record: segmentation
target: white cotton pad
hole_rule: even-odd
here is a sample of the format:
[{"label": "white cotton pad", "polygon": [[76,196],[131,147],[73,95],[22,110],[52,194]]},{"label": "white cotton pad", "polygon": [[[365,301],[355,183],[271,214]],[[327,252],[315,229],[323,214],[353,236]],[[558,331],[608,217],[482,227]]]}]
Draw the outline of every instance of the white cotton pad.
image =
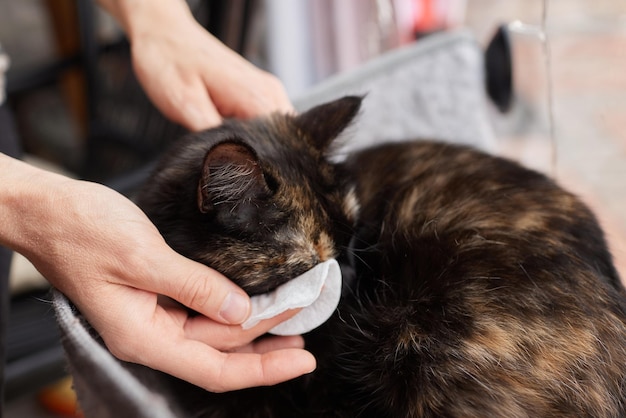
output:
[{"label": "white cotton pad", "polygon": [[341,291],[341,271],[339,265],[335,259],[331,259],[317,265],[310,270],[282,285],[271,292],[251,297],[251,315],[242,325],[243,329],[248,329],[256,325],[262,320],[274,317],[290,309],[303,308],[298,314],[273,328],[269,332],[276,335],[298,335],[309,331],[319,326],[331,316],[339,302]]}]

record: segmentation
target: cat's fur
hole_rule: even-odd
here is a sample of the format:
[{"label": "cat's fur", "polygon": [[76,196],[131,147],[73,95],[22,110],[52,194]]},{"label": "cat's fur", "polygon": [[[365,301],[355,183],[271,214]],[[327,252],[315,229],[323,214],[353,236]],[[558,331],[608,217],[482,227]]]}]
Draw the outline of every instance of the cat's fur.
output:
[{"label": "cat's fur", "polygon": [[329,146],[359,111],[360,98],[347,97],[296,116],[280,115],[249,121],[226,121],[222,127],[186,137],[173,148],[137,200],[173,248],[222,272],[252,294],[266,291],[333,256],[345,266],[344,291],[338,310],[327,323],[305,336],[307,345],[319,361],[315,373],[281,385],[223,394],[210,394],[177,384],[180,403],[189,407],[189,416],[201,412],[210,417],[626,417],[626,296],[599,227],[592,213],[576,198],[545,177],[509,161],[460,146],[431,142],[415,142],[384,145],[350,155],[344,163],[328,162]]}]

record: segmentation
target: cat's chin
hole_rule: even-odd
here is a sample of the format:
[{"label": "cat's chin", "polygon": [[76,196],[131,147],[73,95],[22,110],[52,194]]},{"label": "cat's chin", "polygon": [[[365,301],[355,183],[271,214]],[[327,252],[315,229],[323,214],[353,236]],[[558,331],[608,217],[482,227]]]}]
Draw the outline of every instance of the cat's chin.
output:
[{"label": "cat's chin", "polygon": [[[255,296],[268,293],[274,291],[281,286],[304,274],[332,257],[322,260],[320,256],[307,254],[292,258],[276,256],[271,258],[269,262],[266,260],[260,263],[249,263],[245,265],[242,263],[229,271],[223,260],[221,260],[221,265],[222,269],[216,268],[220,272],[232,280],[250,296]],[[211,266],[211,262],[206,264]]]},{"label": "cat's chin", "polygon": [[262,283],[252,283],[254,284],[238,283],[235,279],[235,283],[239,285],[249,296],[256,296],[268,293],[275,291],[279,287],[287,283],[309,270],[310,269],[305,268],[300,271],[296,271],[292,274],[286,275],[281,274],[280,277],[274,276],[270,279],[266,280]]},{"label": "cat's chin", "polygon": [[250,286],[240,285],[241,288],[251,297],[260,295],[265,294],[271,292],[275,290],[281,285],[288,282],[290,280],[288,279],[278,284],[280,285],[274,285],[270,287],[256,286]]}]

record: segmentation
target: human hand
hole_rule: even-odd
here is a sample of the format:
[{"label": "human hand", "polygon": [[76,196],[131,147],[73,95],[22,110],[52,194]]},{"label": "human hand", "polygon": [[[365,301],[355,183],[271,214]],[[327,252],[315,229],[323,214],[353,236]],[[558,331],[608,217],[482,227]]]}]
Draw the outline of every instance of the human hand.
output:
[{"label": "human hand", "polygon": [[100,0],[101,4],[121,22],[131,42],[133,64],[136,75],[150,99],[166,116],[192,130],[199,130],[218,125],[224,117],[249,118],[274,111],[291,112],[293,108],[281,82],[273,75],[259,69],[223,44],[196,22],[184,2],[147,0],[130,2],[123,0]]},{"label": "human hand", "polygon": [[[212,269],[182,257],[168,247],[156,229],[139,208],[117,192],[97,184],[72,180],[45,172],[0,155],[0,173],[5,190],[0,195],[0,222],[8,227],[0,231],[0,242],[24,254],[50,282],[70,298],[100,335],[111,352],[122,360],[139,363],[168,373],[209,390],[217,392],[278,383],[312,371],[316,365],[313,356],[304,350],[301,337],[272,337],[259,341],[254,340],[296,312],[266,321],[249,330],[243,330],[238,324],[248,317],[249,299],[241,289]],[[159,302],[159,294],[165,295],[202,314],[190,317],[187,310],[177,304]]]}]

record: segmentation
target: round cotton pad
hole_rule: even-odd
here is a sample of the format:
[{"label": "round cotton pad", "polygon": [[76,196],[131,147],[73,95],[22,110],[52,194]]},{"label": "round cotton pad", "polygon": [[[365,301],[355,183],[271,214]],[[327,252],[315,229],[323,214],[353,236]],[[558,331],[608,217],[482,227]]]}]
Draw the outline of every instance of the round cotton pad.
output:
[{"label": "round cotton pad", "polygon": [[270,333],[277,335],[298,335],[309,331],[319,326],[331,316],[339,302],[341,291],[341,271],[339,265],[335,259],[329,259],[299,276],[280,286],[273,291],[265,294],[251,297],[251,316],[241,325],[245,329],[249,329],[262,320],[271,318],[289,309],[304,308],[293,317],[271,329]]}]

